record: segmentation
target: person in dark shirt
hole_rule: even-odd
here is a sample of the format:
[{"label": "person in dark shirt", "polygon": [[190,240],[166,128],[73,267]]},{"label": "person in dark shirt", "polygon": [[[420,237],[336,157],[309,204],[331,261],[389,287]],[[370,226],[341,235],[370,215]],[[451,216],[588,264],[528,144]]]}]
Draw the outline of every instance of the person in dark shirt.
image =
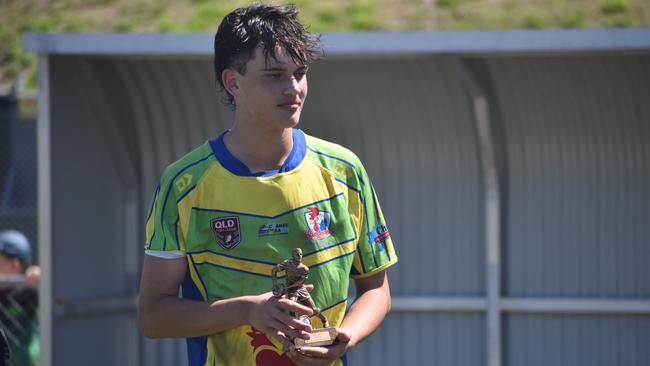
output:
[{"label": "person in dark shirt", "polygon": [[[10,351],[11,365],[18,366],[30,366],[38,364],[39,357],[37,315],[38,299],[37,285],[40,275],[39,267],[31,265],[32,256],[31,248],[27,239],[24,235],[16,231],[10,230],[0,232],[0,324]],[[5,358],[0,349],[0,363]]]}]

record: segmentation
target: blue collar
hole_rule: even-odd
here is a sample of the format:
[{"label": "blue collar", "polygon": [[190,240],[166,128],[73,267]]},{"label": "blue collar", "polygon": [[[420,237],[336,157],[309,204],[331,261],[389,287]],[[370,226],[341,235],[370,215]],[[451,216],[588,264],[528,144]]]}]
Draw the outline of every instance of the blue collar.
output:
[{"label": "blue collar", "polygon": [[223,142],[224,135],[229,131],[225,131],[216,138],[208,141],[211,147],[215,156],[222,166],[235,175],[242,176],[247,176],[266,177],[293,170],[302,162],[306,154],[306,148],[305,137],[302,131],[298,129],[292,129],[293,146],[289,155],[281,168],[276,170],[252,173],[247,166],[232,155]]}]

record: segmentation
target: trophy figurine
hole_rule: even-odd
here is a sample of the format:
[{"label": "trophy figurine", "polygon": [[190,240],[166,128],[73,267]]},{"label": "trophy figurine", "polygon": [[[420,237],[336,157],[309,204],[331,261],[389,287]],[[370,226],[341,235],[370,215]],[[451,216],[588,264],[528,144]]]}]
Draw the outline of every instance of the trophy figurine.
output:
[{"label": "trophy figurine", "polygon": [[[308,307],[312,309],[314,316],[318,316],[322,321],[324,328],[313,329],[308,340],[297,338],[293,340],[295,346],[299,349],[304,346],[318,346],[329,345],[333,343],[337,334],[336,329],[329,327],[329,322],[325,316],[315,304],[304,284],[309,274],[309,268],[301,262],[303,255],[301,248],[294,248],[292,251],[292,259],[283,261],[275,266],[272,271],[273,294],[277,299],[284,296],[288,299]],[[277,284],[277,274],[282,271],[286,272],[285,284]],[[310,316],[301,315],[298,319],[304,323],[311,324]],[[296,317],[295,313],[291,313],[292,316]]]}]

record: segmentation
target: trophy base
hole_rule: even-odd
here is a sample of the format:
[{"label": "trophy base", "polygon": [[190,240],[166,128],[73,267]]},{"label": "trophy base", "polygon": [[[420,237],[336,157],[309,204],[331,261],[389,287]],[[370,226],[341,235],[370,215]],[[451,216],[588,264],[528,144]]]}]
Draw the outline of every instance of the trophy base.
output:
[{"label": "trophy base", "polygon": [[310,339],[306,340],[299,338],[294,339],[294,344],[298,349],[305,346],[311,347],[324,346],[333,344],[337,336],[337,332],[335,328],[321,328],[315,329],[310,333]]}]

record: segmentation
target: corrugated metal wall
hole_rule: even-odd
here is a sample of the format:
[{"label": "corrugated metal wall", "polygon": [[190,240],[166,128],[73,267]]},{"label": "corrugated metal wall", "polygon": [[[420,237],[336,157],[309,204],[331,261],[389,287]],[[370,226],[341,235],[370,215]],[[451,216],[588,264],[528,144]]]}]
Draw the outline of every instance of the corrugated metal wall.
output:
[{"label": "corrugated metal wall", "polygon": [[508,60],[489,60],[489,65],[499,97],[499,106],[502,116],[508,173],[508,189],[505,251],[509,257],[506,263],[505,291],[510,296],[642,298],[650,298],[650,252],[646,245],[650,236],[650,159],[650,56],[611,56],[607,57],[539,58],[523,58]]},{"label": "corrugated metal wall", "polygon": [[[621,55],[602,57],[590,57],[491,59],[487,61],[499,99],[498,107],[502,116],[508,184],[505,214],[504,267],[504,295],[523,298],[553,298],[648,299],[650,295],[650,224],[650,80],[650,55]],[[506,347],[506,365],[645,365],[650,363],[650,316],[646,315],[582,315],[514,314],[505,317]]]},{"label": "corrugated metal wall", "polygon": [[[589,297],[647,299],[650,295],[648,208],[650,204],[650,57],[646,55],[615,56],[474,58],[489,80],[490,100],[504,190],[503,295],[521,298]],[[141,259],[145,210],[162,169],[185,152],[228,127],[231,113],[215,91],[210,59],[204,58],[137,58],[54,56],[50,57],[53,191],[54,297],[62,303],[134,296]],[[484,299],[486,292],[485,209],[478,144],[472,102],[448,57],[386,58],[379,59],[334,59],[317,62],[310,72],[310,93],[300,126],[309,133],[344,144],[360,155],[373,179],[400,256],[400,264],[389,272],[394,297]],[[648,315],[549,315],[504,313],[504,365],[566,364],[643,365],[650,359],[650,347],[641,347],[649,332]],[[349,356],[353,365],[486,365],[486,315],[481,311],[427,311],[393,311],[379,331]],[[80,315],[62,310],[54,325],[54,364],[135,365],[177,365],[185,363],[182,342],[140,340],[135,328],[134,314],[127,310]]]}]

